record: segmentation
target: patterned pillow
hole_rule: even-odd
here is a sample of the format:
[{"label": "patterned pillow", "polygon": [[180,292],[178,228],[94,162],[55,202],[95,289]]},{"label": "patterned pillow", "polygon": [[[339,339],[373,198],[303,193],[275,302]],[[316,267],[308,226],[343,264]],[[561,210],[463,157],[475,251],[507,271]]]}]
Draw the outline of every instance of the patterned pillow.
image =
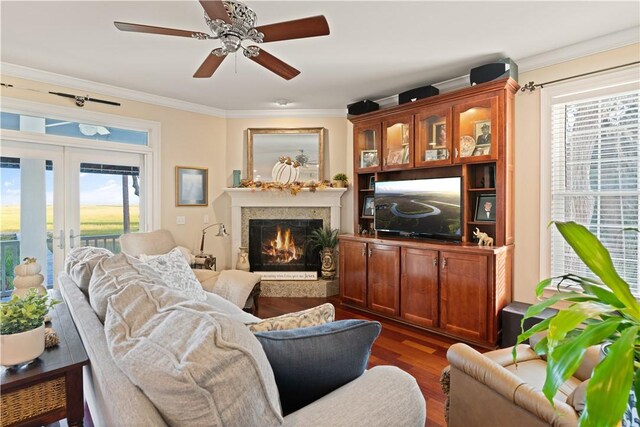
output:
[{"label": "patterned pillow", "polygon": [[132,283],[110,298],[105,327],[105,332],[110,353],[118,366],[144,393],[156,407],[169,426],[276,426],[282,424],[277,388],[272,370],[258,340],[242,323],[215,313],[209,305],[189,299],[174,290],[159,286],[141,286]]},{"label": "patterned pillow", "polygon": [[252,332],[260,332],[276,330],[284,330],[314,326],[320,325],[326,323],[335,321],[335,308],[331,303],[326,303],[319,306],[305,310],[266,319],[259,322],[247,324]]},{"label": "patterned pillow", "polygon": [[88,295],[88,290],[90,281],[93,271],[96,266],[103,258],[107,258],[114,255],[112,252],[104,248],[92,247],[87,247],[89,246],[72,249],[65,260],[65,272],[71,277],[78,287],[82,290],[85,295]]},{"label": "patterned pillow", "polygon": [[121,253],[110,257],[102,259],[95,268],[89,284],[89,302],[100,320],[104,323],[109,298],[120,291],[127,285],[133,282],[148,285],[157,284],[167,286],[151,266],[133,257]]},{"label": "patterned pillow", "polygon": [[140,260],[146,263],[158,272],[168,286],[180,290],[187,296],[198,301],[202,301],[206,300],[206,293],[201,286],[179,248],[175,248],[166,254],[155,256],[140,255]]}]

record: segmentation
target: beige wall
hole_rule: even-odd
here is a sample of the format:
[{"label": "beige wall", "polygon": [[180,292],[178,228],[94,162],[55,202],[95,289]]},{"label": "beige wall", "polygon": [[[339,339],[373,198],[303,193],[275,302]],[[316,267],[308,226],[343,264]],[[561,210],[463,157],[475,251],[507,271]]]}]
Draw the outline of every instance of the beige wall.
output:
[{"label": "beige wall", "polygon": [[[534,288],[541,278],[539,270],[540,260],[540,188],[539,184],[540,162],[540,88],[532,93],[519,92],[516,96],[515,135],[516,150],[515,181],[515,236],[516,242],[514,274],[514,300],[531,302],[535,300]],[[640,45],[636,44],[544,68],[521,74],[518,79],[521,85],[531,81],[541,83],[640,60]]]},{"label": "beige wall", "polygon": [[[209,169],[209,201],[214,200],[220,197],[225,180],[225,170],[226,132],[225,119],[168,108],[129,100],[110,97],[102,97],[123,104],[119,107],[87,102],[82,109],[87,110],[159,122],[161,126],[161,142],[162,200],[161,227],[171,230],[179,244],[194,249],[199,248],[200,235],[203,215],[208,214],[211,222],[216,220],[216,212],[209,207],[175,207],[175,186],[174,169],[176,165],[205,167]],[[2,88],[0,95],[57,106],[74,107],[73,102],[69,99],[42,93],[13,89]],[[47,91],[56,91],[70,93],[85,93],[74,89],[0,75],[2,82],[17,86]],[[222,251],[214,246],[219,243],[210,238],[207,242],[207,249]],[[176,225],[176,215],[185,215],[186,225]],[[98,93],[91,93],[95,97],[101,97]]]},{"label": "beige wall", "polygon": [[[277,118],[225,119],[121,99],[122,107],[112,107],[88,102],[83,109],[161,122],[162,172],[162,186],[163,192],[161,226],[172,231],[179,243],[194,250],[198,249],[203,215],[208,214],[211,222],[230,224],[230,201],[223,189],[231,184],[232,171],[239,168],[246,177],[246,129],[254,127],[323,127],[327,129],[326,174],[328,178],[339,172],[346,172],[350,179],[353,175],[352,125],[344,118]],[[516,136],[516,246],[514,280],[514,300],[531,302],[534,298],[534,289],[539,280],[540,240],[539,236],[540,94],[538,90],[533,93],[517,93],[516,100],[515,132]],[[538,83],[640,60],[640,45],[633,45],[521,74],[519,80],[521,84],[531,81]],[[174,169],[175,165],[209,167],[210,207],[179,208],[174,205]],[[212,233],[207,235],[206,250],[216,255],[220,267],[230,267],[231,254],[230,239],[215,238]],[[72,105],[69,100],[45,94],[2,88],[0,95],[62,106]],[[342,232],[353,232],[353,193],[351,189],[342,197]],[[18,86],[74,93],[74,90],[5,76],[1,76],[3,82]],[[186,225],[176,225],[176,215],[185,215]]]}]

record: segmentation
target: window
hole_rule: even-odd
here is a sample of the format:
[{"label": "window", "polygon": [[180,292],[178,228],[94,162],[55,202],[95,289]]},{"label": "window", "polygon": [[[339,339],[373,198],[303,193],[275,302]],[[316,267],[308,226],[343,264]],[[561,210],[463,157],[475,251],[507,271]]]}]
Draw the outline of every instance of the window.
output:
[{"label": "window", "polygon": [[[604,76],[552,88],[546,99],[548,103],[547,134],[551,136],[548,151],[543,150],[543,164],[546,156],[548,171],[542,171],[550,180],[542,191],[550,191],[546,215],[541,215],[545,226],[551,220],[576,222],[584,225],[600,239],[609,251],[616,269],[632,288],[634,295],[640,296],[638,281],[638,265],[640,261],[639,233],[622,230],[632,227],[637,228],[640,221],[640,173],[639,114],[640,94],[637,69],[633,72],[612,73],[611,80]],[[584,276],[590,275],[587,268],[574,253],[557,231],[553,230],[549,237],[549,243],[540,248],[549,259],[548,275],[555,276],[571,272]]]}]

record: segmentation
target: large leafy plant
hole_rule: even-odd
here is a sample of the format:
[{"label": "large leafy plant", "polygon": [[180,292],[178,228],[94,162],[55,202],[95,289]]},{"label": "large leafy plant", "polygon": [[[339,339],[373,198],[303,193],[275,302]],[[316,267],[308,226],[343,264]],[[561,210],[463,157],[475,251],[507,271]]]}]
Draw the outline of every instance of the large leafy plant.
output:
[{"label": "large leafy plant", "polygon": [[[553,405],[553,398],[560,386],[574,374],[583,359],[588,347],[609,342],[608,350],[594,370],[586,390],[586,404],[579,420],[581,426],[613,426],[618,424],[623,416],[632,386],[637,396],[640,396],[640,380],[637,369],[640,365],[640,342],[638,338],[640,327],[640,305],[631,292],[628,284],[617,273],[609,253],[596,236],[583,226],[573,222],[554,222],[557,229],[579,257],[599,280],[570,274],[544,280],[536,286],[536,297],[541,298],[544,289],[550,285],[554,279],[561,279],[558,287],[559,293],[530,307],[522,320],[535,316],[560,301],[569,302],[568,307],[519,335],[517,343],[521,343],[536,333],[546,332],[546,336],[534,348],[538,354],[547,356],[546,379],[542,391]],[[567,284],[576,285],[567,290]],[[516,354],[514,346],[513,356],[515,360]]]},{"label": "large leafy plant", "polygon": [[0,335],[6,335],[24,332],[40,327],[43,324],[45,316],[54,305],[59,303],[60,301],[51,298],[46,294],[40,294],[35,289],[31,289],[25,296],[21,298],[14,294],[9,301],[0,303]]}]

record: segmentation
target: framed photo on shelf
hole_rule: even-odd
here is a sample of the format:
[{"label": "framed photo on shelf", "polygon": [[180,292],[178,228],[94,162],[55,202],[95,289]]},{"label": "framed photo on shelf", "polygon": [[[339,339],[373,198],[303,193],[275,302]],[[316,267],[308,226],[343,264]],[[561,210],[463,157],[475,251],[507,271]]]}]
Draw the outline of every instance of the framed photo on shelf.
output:
[{"label": "framed photo on shelf", "polygon": [[208,206],[208,190],[207,186],[208,180],[208,168],[188,167],[176,166],[176,206]]},{"label": "framed photo on shelf", "polygon": [[373,217],[374,215],[375,210],[374,197],[372,196],[366,196],[364,200],[362,212],[362,217]]},{"label": "framed photo on shelf", "polygon": [[443,148],[441,149],[437,149],[437,158],[441,160],[442,159],[448,159],[449,157],[449,151],[447,148]]},{"label": "framed photo on shelf", "polygon": [[370,189],[374,189],[375,187],[375,177],[373,174],[369,179],[369,184],[368,188]]},{"label": "framed photo on shelf", "polygon": [[402,164],[403,154],[403,149],[398,149],[400,150],[390,150],[387,157],[387,165],[393,165]]},{"label": "framed photo on shelf", "polygon": [[477,200],[474,221],[481,222],[495,222],[496,218],[495,214],[496,210],[496,198],[495,194],[480,194]]},{"label": "framed photo on shelf", "polygon": [[429,145],[434,146],[442,146],[446,145],[446,123],[444,120],[439,122],[433,123],[432,128],[432,137]]},{"label": "framed photo on shelf", "polygon": [[361,150],[360,157],[360,168],[367,168],[377,166],[379,165],[378,154],[378,150]]},{"label": "framed photo on shelf", "polygon": [[491,120],[486,120],[484,121],[478,121],[474,123],[474,138],[477,145],[491,145]]},{"label": "framed photo on shelf", "polygon": [[425,158],[424,156],[425,161],[429,161],[438,160],[438,151],[440,150],[435,149],[425,150]]},{"label": "framed photo on shelf", "polygon": [[486,155],[490,154],[491,149],[491,145],[490,144],[487,144],[483,145],[476,145],[473,152],[472,156],[479,156]]}]

